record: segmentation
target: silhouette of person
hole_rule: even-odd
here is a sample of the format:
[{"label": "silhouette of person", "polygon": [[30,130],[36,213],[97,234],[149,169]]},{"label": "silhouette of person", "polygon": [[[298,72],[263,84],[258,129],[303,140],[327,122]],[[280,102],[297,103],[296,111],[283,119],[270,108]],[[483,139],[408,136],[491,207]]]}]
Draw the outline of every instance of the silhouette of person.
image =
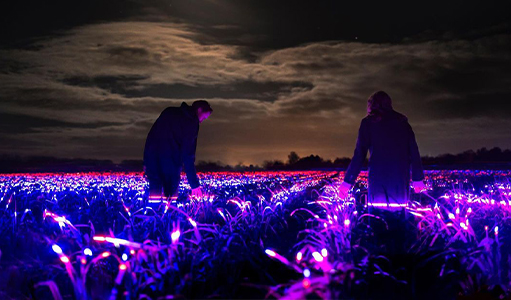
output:
[{"label": "silhouette of person", "polygon": [[359,174],[369,149],[370,155],[368,167],[368,204],[374,206],[388,209],[405,206],[409,199],[410,181],[410,167],[411,169],[414,192],[420,192],[425,190],[423,169],[419,152],[414,133],[406,116],[393,110],[390,96],[381,90],[368,97],[367,116],[361,120],[356,146],[352,160],[345,174],[344,181],[341,185],[339,191],[340,196],[344,198],[355,182]]},{"label": "silhouette of person", "polygon": [[162,196],[177,198],[180,179],[181,169],[183,165],[189,183],[192,189],[192,196],[201,197],[203,193],[195,168],[195,157],[199,125],[210,116],[212,110],[208,102],[204,100],[193,101],[192,107],[183,102],[180,107],[168,107],[163,111],[153,125],[148,134],[145,145],[144,154],[144,171],[149,183],[149,201],[154,202],[161,201]]}]

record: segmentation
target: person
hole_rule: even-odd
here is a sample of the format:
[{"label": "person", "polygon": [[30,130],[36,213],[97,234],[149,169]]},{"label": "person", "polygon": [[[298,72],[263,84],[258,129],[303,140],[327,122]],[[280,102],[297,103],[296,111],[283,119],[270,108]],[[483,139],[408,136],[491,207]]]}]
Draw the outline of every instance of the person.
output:
[{"label": "person", "polygon": [[409,198],[410,184],[410,167],[414,191],[418,193],[425,190],[423,169],[419,152],[414,133],[408,122],[407,117],[393,109],[390,96],[383,91],[378,91],[369,97],[367,107],[367,116],[361,120],[356,146],[352,160],[345,174],[344,180],[339,189],[339,196],[344,198],[355,182],[359,174],[369,149],[370,155],[368,166],[368,205],[389,209],[406,206]]},{"label": "person", "polygon": [[183,165],[188,181],[192,190],[190,194],[194,197],[200,197],[204,194],[195,170],[195,155],[199,128],[199,124],[208,118],[213,111],[208,102],[204,100],[200,100],[193,102],[191,106],[183,102],[180,107],[169,107],[164,110],[152,126],[148,134],[145,145],[144,154],[144,171],[149,183],[149,202],[157,202],[161,201],[163,197],[176,199],[178,195],[181,170]]}]

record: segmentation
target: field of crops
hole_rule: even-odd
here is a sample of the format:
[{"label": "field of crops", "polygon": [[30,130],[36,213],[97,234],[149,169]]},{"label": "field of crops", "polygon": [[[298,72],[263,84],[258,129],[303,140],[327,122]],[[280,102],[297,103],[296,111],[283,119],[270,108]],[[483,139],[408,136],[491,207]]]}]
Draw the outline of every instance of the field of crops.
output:
[{"label": "field of crops", "polygon": [[336,191],[343,177],[343,172],[304,171],[300,172],[210,173],[198,174],[208,195],[200,199],[189,199],[186,180],[182,181],[178,201],[148,204],[146,193],[148,185],[142,174],[93,173],[81,174],[0,174],[0,299],[325,299],[480,299],[471,297],[489,297],[483,299],[506,299],[510,297],[511,279],[511,171],[426,171],[427,192],[413,195],[406,209],[382,210],[367,204],[366,174],[362,173],[349,198],[340,199]]}]

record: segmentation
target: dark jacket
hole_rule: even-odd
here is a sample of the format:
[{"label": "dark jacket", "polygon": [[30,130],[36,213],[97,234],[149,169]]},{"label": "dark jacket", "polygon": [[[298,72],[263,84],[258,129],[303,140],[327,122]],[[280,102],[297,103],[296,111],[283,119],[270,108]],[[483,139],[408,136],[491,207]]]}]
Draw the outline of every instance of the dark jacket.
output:
[{"label": "dark jacket", "polygon": [[[147,137],[144,153],[144,165],[147,167],[157,165],[151,162],[158,160],[163,169],[159,172],[171,172],[180,171],[183,164],[189,184],[193,188],[200,186],[199,180],[196,174],[195,165],[195,156],[199,126],[199,120],[194,110],[190,106],[183,102],[180,107],[168,107],[163,111],[153,125]],[[156,170],[150,170],[154,173]]]},{"label": "dark jacket", "polygon": [[353,158],[346,172],[344,181],[354,185],[369,149],[370,155],[368,167],[369,172],[368,179],[368,192],[369,201],[392,203],[404,203],[409,199],[410,179],[410,167],[412,172],[412,181],[420,181],[424,178],[421,160],[414,133],[405,116],[393,110],[385,113],[379,121],[375,116],[368,116],[362,119]]}]

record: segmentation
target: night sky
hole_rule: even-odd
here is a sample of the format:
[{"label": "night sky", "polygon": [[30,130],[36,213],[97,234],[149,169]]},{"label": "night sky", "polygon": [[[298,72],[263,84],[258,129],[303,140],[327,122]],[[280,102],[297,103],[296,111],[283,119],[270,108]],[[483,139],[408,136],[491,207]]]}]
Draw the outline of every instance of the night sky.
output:
[{"label": "night sky", "polygon": [[407,115],[415,132],[421,155],[437,155],[487,147],[511,148],[511,12],[504,7],[505,1],[407,1],[390,4],[386,1],[241,1],[147,0],[129,1],[109,0],[67,1],[20,1],[2,5],[0,39],[0,154],[41,155],[70,158],[125,159],[141,159],[146,136],[152,124],[164,108],[199,99],[207,99],[215,111],[200,127],[197,159],[228,163],[261,164],[264,160],[277,159],[285,160],[291,150],[302,156],[317,154],[325,158],[352,157],[360,120],[366,115],[366,100],[376,90],[385,90],[392,97],[395,110]]}]

